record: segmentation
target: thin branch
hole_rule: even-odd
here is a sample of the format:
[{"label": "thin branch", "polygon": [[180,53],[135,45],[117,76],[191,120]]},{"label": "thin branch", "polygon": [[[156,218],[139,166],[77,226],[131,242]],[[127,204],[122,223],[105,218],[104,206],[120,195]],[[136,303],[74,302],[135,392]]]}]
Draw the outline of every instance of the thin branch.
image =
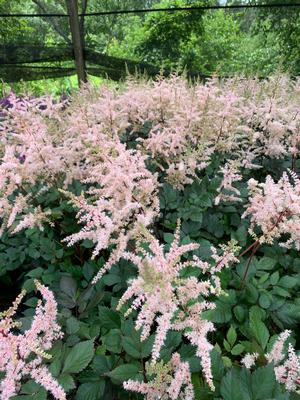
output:
[{"label": "thin branch", "polygon": [[[51,18],[52,19],[48,19],[47,22],[52,25],[53,29],[70,45],[71,45],[71,41],[70,40],[66,34],[61,28],[59,24],[53,19]],[[44,3],[40,0],[32,0],[42,11],[43,13],[47,14],[48,12],[46,7]]]}]

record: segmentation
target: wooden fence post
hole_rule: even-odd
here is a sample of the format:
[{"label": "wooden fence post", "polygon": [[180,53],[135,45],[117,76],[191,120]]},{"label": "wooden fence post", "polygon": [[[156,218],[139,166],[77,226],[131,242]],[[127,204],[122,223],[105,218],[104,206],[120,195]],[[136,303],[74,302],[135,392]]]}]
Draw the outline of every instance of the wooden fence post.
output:
[{"label": "wooden fence post", "polygon": [[78,13],[78,9],[77,0],[66,0],[66,3],[69,16],[69,21],[72,38],[73,49],[74,51],[76,69],[78,78],[78,83],[80,87],[82,82],[87,82],[87,76],[85,66],[82,38],[80,29],[80,25]]}]

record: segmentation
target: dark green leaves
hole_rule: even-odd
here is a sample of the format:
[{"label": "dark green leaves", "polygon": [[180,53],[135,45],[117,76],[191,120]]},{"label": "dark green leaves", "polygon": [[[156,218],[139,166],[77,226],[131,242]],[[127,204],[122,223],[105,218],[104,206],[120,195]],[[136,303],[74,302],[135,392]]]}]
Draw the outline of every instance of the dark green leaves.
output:
[{"label": "dark green leaves", "polygon": [[121,382],[125,381],[129,379],[134,379],[134,377],[138,374],[140,369],[139,365],[131,364],[126,364],[119,366],[107,374],[109,377],[116,381]]},{"label": "dark green leaves", "polygon": [[65,373],[77,373],[85,369],[92,359],[94,354],[94,347],[93,340],[89,340],[87,341],[79,343],[72,348],[65,361],[62,372]]},{"label": "dark green leaves", "polygon": [[276,399],[280,399],[283,392],[281,387],[276,381],[272,365],[267,365],[267,366],[259,368],[251,374],[249,370],[236,368],[235,367],[228,371],[222,380],[220,390],[223,400],[255,400]]},{"label": "dark green leaves", "polygon": [[262,348],[263,350],[265,349],[268,342],[270,336],[267,327],[257,314],[252,313],[250,316],[250,330],[253,336],[253,337]]},{"label": "dark green leaves", "polygon": [[244,397],[243,392],[241,386],[240,375],[239,371],[235,369],[231,369],[231,370],[227,372],[227,373],[222,380],[221,385],[220,391],[222,396],[224,400],[244,400]]},{"label": "dark green leaves", "polygon": [[76,395],[75,399],[78,400],[100,400],[102,397],[104,392],[105,386],[105,381],[98,380],[100,381],[98,382],[90,382],[81,384],[78,389]]},{"label": "dark green leaves", "polygon": [[120,314],[106,307],[100,307],[98,308],[99,312],[99,318],[101,326],[108,329],[119,328],[120,328],[121,325]]}]

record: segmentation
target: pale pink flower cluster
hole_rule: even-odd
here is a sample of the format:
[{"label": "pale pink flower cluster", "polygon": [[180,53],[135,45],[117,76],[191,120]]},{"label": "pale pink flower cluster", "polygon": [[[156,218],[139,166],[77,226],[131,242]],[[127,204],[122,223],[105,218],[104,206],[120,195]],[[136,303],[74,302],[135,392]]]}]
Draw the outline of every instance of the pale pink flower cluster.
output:
[{"label": "pale pink flower cluster", "polygon": [[[13,107],[7,111],[4,122],[1,127],[0,145],[4,155],[0,161],[0,220],[2,220],[1,233],[8,228],[12,234],[33,226],[42,227],[44,222],[51,223],[51,209],[44,210],[37,204],[40,194],[51,188],[59,189],[70,197],[72,203],[78,211],[78,222],[84,226],[79,232],[65,239],[71,245],[80,240],[91,239],[96,245],[93,256],[97,255],[102,250],[111,246],[115,249],[106,265],[95,279],[95,282],[113,263],[117,261],[140,224],[146,226],[150,225],[159,213],[158,188],[157,176],[146,168],[147,157],[137,150],[129,149],[121,141],[116,126],[124,130],[127,126],[122,124],[117,111],[110,108],[116,103],[110,90],[104,90],[103,98],[107,103],[97,101],[95,105],[85,104],[82,97],[80,103],[75,97],[68,111],[63,111],[63,104],[55,104],[51,99],[43,98],[36,100],[11,98]],[[75,196],[71,193],[66,193],[67,186],[75,180],[83,182],[85,188],[81,196]],[[35,184],[42,188],[35,192],[31,189]],[[95,120],[94,113],[96,113],[98,120]]]},{"label": "pale pink flower cluster", "polygon": [[[136,321],[136,330],[141,329],[141,340],[145,340],[150,334],[152,327],[156,324],[156,333],[152,351],[152,362],[156,362],[159,358],[161,349],[165,341],[169,330],[182,331],[186,337],[196,348],[196,354],[201,360],[204,375],[210,387],[214,389],[211,370],[210,352],[213,346],[209,342],[207,338],[208,333],[214,330],[214,324],[201,317],[204,311],[215,308],[215,304],[207,299],[212,295],[219,295],[221,291],[219,279],[215,274],[228,265],[229,262],[238,261],[233,254],[229,255],[229,251],[225,251],[223,259],[215,254],[216,265],[210,265],[202,261],[195,255],[191,261],[180,262],[181,256],[190,251],[198,249],[199,245],[194,243],[179,246],[180,234],[178,227],[169,251],[166,255],[163,246],[150,234],[145,232],[144,239],[149,245],[149,251],[144,250],[142,238],[140,244],[137,248],[137,254],[125,252],[122,257],[132,262],[138,267],[138,277],[129,282],[129,286],[120,300],[118,306],[119,310],[127,301],[132,300],[132,304],[126,314],[127,315],[134,310],[138,310],[138,315]],[[200,280],[195,277],[181,278],[181,272],[187,267],[194,267],[200,269],[204,276],[207,271],[210,275],[205,279]]]},{"label": "pale pink flower cluster", "polygon": [[240,173],[238,173],[239,169],[239,164],[235,161],[230,161],[225,164],[225,166],[220,168],[220,172],[222,173],[223,177],[221,184],[217,190],[219,193],[215,200],[215,204],[218,205],[222,201],[241,201],[240,196],[240,191],[232,185],[236,182],[242,180],[242,177]]},{"label": "pale pink flower cluster", "polygon": [[129,240],[133,238],[140,225],[149,226],[159,213],[159,203],[157,194],[158,186],[156,176],[145,168],[145,157],[137,151],[126,149],[125,145],[120,142],[118,138],[111,140],[102,136],[101,141],[101,151],[94,156],[95,160],[90,167],[89,176],[83,181],[90,186],[86,191],[85,195],[77,196],[70,194],[72,203],[80,210],[77,215],[78,221],[85,225],[81,230],[65,239],[70,246],[79,240],[90,239],[96,244],[92,257],[97,256],[101,250],[113,245],[117,248],[112,252],[109,260],[94,279],[94,283],[117,261],[125,250]]},{"label": "pale pink flower cluster", "polygon": [[[300,394],[300,356],[296,354],[296,353],[290,342],[288,348],[288,353],[287,358],[284,347],[287,340],[291,334],[291,331],[285,329],[278,337],[269,353],[264,355],[268,363],[272,363],[274,367],[274,371],[275,375],[277,381],[285,385],[286,390]],[[242,364],[248,369],[255,365],[255,362],[259,355],[257,353],[251,354],[247,353],[241,361]]]},{"label": "pale pink flower cluster", "polygon": [[240,82],[236,85],[236,94],[243,97],[245,100],[241,110],[242,118],[244,123],[241,126],[250,144],[254,144],[256,149],[259,150],[261,155],[265,155],[274,158],[281,158],[288,154],[299,155],[300,147],[299,135],[300,123],[299,107],[298,106],[300,98],[300,79],[293,81],[288,77],[284,75],[275,75],[264,81],[254,80],[247,80],[247,84]]},{"label": "pale pink flower cluster", "polygon": [[[155,81],[129,80],[119,89],[104,87],[97,89],[87,86],[71,98],[67,106],[62,102],[55,102],[50,96],[37,99],[11,97],[12,107],[5,111],[5,117],[0,126],[0,234],[7,228],[12,234],[29,227],[41,227],[44,222],[51,222],[51,210],[38,207],[40,190],[61,189],[65,191],[72,182],[79,181],[85,186],[80,196],[69,195],[78,212],[78,220],[84,225],[81,230],[67,239],[69,245],[83,239],[91,239],[95,244],[94,257],[103,249],[114,248],[113,253],[97,279],[119,259],[129,240],[134,237],[139,223],[149,227],[159,213],[157,176],[149,171],[160,171],[162,176],[179,190],[197,178],[197,172],[206,167],[214,153],[222,153],[228,161],[221,169],[223,180],[216,201],[238,199],[239,191],[233,184],[241,178],[240,168],[258,168],[261,156],[282,157],[287,154],[297,157],[299,149],[299,125],[300,117],[297,108],[300,93],[298,80],[293,82],[285,77],[275,77],[267,81],[233,79],[225,81],[212,79],[205,83],[191,84],[182,78],[173,75],[170,79],[159,78]],[[292,235],[291,242],[299,247],[298,221],[293,217],[284,224]]]},{"label": "pale pink flower cluster", "polygon": [[272,362],[275,364],[277,364],[282,361],[285,357],[284,346],[286,341],[289,337],[291,335],[291,331],[289,330],[285,330],[279,335],[270,352],[265,355],[269,363]]},{"label": "pale pink flower cluster", "polygon": [[123,385],[126,390],[130,390],[145,395],[144,400],[151,400],[163,399],[168,400],[175,400],[179,399],[184,400],[194,400],[194,393],[189,366],[188,362],[182,362],[178,353],[173,353],[170,361],[164,365],[162,361],[156,364],[150,363],[146,364],[146,374],[151,377],[151,380],[147,382],[141,382],[130,380],[123,383]]},{"label": "pale pink flower cluster", "polygon": [[287,234],[291,236],[285,243],[281,243],[282,246],[289,248],[293,246],[298,250],[300,249],[300,182],[296,175],[292,173],[292,184],[287,173],[283,173],[282,177],[276,184],[271,176],[267,176],[265,183],[259,183],[253,179],[248,180],[248,187],[250,195],[249,204],[243,216],[250,215],[250,225],[249,232],[256,237],[255,228],[260,228],[262,233],[259,237],[259,242],[273,243],[274,238],[278,238],[283,234]]},{"label": "pale pink flower cluster", "polygon": [[286,390],[300,394],[300,356],[295,353],[293,346],[289,343],[288,352],[288,357],[283,364],[278,366],[274,367],[274,370],[277,381],[285,385]]},{"label": "pale pink flower cluster", "polygon": [[25,294],[25,290],[20,294],[13,304],[11,308],[1,314],[0,329],[0,371],[5,374],[0,384],[1,399],[6,400],[17,394],[20,388],[23,377],[30,377],[40,384],[58,400],[65,400],[66,396],[64,390],[52,376],[46,367],[42,365],[43,358],[52,358],[46,351],[50,350],[54,341],[62,337],[62,333],[60,327],[56,322],[57,316],[57,305],[51,291],[36,281],[36,286],[42,295],[44,304],[39,300],[30,329],[21,334],[14,333],[15,327],[19,327],[19,323],[13,321],[13,317],[21,301]]},{"label": "pale pink flower cluster", "polygon": [[100,132],[113,136],[118,135],[124,140],[137,139],[141,151],[147,154],[158,169],[164,172],[168,181],[174,186],[180,189],[195,179],[196,173],[207,166],[213,153],[217,152],[225,154],[227,158],[235,160],[237,168],[259,168],[260,158],[266,156],[279,158],[291,153],[295,158],[299,152],[300,118],[298,107],[300,99],[299,80],[293,81],[284,76],[275,76],[264,82],[253,79],[234,79],[223,81],[212,79],[203,84],[199,83],[192,85],[177,75],[167,79],[159,78],[155,81],[135,80],[129,79],[122,90],[103,88],[99,91],[88,87],[72,102],[69,126],[77,130],[78,134],[84,133],[93,126],[97,126]]},{"label": "pale pink flower cluster", "polygon": [[251,353],[253,354],[248,353],[242,358],[241,362],[247,369],[251,369],[252,366],[254,366],[256,361],[259,356],[259,354],[257,353]]},{"label": "pale pink flower cluster", "polygon": [[[151,123],[151,129],[148,137],[139,140],[142,151],[146,152],[159,166],[161,170],[165,171],[167,181],[180,190],[195,179],[196,173],[204,168],[209,164],[211,155],[214,151],[223,151],[233,146],[235,129],[238,124],[238,107],[240,99],[229,89],[224,91],[215,79],[204,85],[198,84],[193,87],[181,78],[175,76],[168,80],[161,79],[156,82],[144,84],[144,92],[150,99],[147,103],[147,118]],[[139,96],[143,96],[140,89]],[[146,114],[145,109],[142,114]]]},{"label": "pale pink flower cluster", "polygon": [[56,134],[50,135],[49,130],[60,122],[59,113],[64,103],[55,103],[51,97],[43,97],[35,99],[26,98],[18,99],[13,93],[9,98],[12,107],[5,111],[5,118],[0,124],[0,220],[2,219],[1,231],[12,226],[17,216],[31,215],[18,225],[16,232],[27,227],[40,226],[44,221],[48,221],[50,209],[46,213],[40,209],[32,211],[32,204],[33,197],[30,191],[32,186],[40,182],[47,185],[55,182],[55,177],[67,168],[57,148]]}]

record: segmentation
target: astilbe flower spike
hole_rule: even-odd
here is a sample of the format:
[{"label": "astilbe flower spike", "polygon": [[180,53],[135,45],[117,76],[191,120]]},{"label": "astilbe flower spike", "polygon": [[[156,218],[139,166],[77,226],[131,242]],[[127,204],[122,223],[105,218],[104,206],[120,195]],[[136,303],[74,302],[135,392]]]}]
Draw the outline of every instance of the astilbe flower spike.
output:
[{"label": "astilbe flower spike", "polygon": [[[249,205],[242,217],[250,216],[250,225],[249,232],[261,243],[273,243],[275,238],[280,238],[280,235],[287,234],[291,237],[285,242],[280,244],[284,247],[290,248],[293,246],[300,251],[300,181],[295,174],[292,173],[292,178],[295,183],[291,183],[287,173],[283,173],[281,178],[276,184],[271,176],[267,176],[265,183],[260,184],[252,178],[248,182],[248,186],[250,194]],[[262,234],[258,238],[254,231],[256,227],[260,228]]]},{"label": "astilbe flower spike", "polygon": [[129,380],[123,383],[124,389],[143,394],[145,400],[155,400],[159,399],[170,400],[175,400],[179,399],[184,400],[194,400],[194,393],[189,366],[188,362],[182,362],[178,353],[174,353],[168,363],[164,364],[162,361],[155,364],[151,363],[146,363],[146,373],[151,379],[147,382],[140,382]]},{"label": "astilbe flower spike", "polygon": [[44,304],[40,301],[38,302],[30,329],[26,330],[23,334],[18,334],[14,333],[13,329],[19,327],[19,323],[13,321],[13,317],[26,292],[22,291],[13,304],[7,311],[1,313],[0,330],[0,371],[4,373],[4,377],[0,384],[0,394],[2,400],[7,400],[18,393],[23,378],[30,377],[52,394],[55,399],[60,400],[65,400],[66,396],[64,390],[52,376],[46,367],[42,364],[44,358],[52,358],[46,351],[50,350],[54,341],[62,337],[61,327],[56,323],[57,315],[57,306],[52,292],[37,281],[34,281],[43,298]]},{"label": "astilbe flower spike", "polygon": [[[291,331],[285,329],[278,337],[272,347],[271,351],[265,355],[268,364],[272,364],[274,368],[274,373],[277,381],[285,386],[286,390],[290,392],[294,392],[300,395],[300,356],[296,354],[295,350],[290,342],[288,345],[288,352],[287,357],[284,349],[286,341],[291,336]],[[241,361],[244,366],[249,369],[255,364],[255,362],[259,355],[257,353],[251,354],[247,353]]]},{"label": "astilbe flower spike", "polygon": [[[55,217],[51,210],[43,208],[39,196],[41,190],[70,190],[72,203],[78,211],[78,222],[83,224],[82,229],[65,240],[71,245],[82,239],[90,239],[95,244],[94,257],[105,248],[114,251],[95,281],[120,258],[140,223],[149,227],[159,214],[158,197],[158,177],[153,171],[160,171],[160,177],[180,190],[198,178],[198,172],[207,166],[215,154],[225,157],[227,164],[219,166],[224,177],[217,200],[238,200],[239,193],[234,183],[240,179],[242,168],[259,168],[263,157],[280,158],[292,154],[294,167],[300,148],[300,114],[298,108],[300,93],[300,80],[291,80],[284,76],[271,77],[268,81],[233,79],[222,81],[215,79],[193,85],[178,76],[173,76],[168,79],[142,80],[129,79],[124,88],[119,90],[102,87],[97,89],[87,86],[71,98],[66,108],[64,102],[56,102],[50,97],[45,96],[37,99],[10,97],[11,107],[3,111],[4,116],[0,123],[0,235],[6,230],[14,234],[31,227],[42,228],[44,223],[51,223]],[[299,246],[298,218],[290,217],[285,224],[286,230],[281,233],[292,233],[291,239],[285,244]],[[74,196],[74,182],[82,184],[83,194]],[[276,235],[276,228],[270,233],[267,226],[268,234],[264,233],[262,239],[269,240]]]},{"label": "astilbe flower spike", "polygon": [[295,353],[293,346],[289,343],[288,352],[288,357],[283,364],[278,366],[274,367],[274,370],[277,381],[285,385],[286,390],[300,394],[300,356]]},{"label": "astilbe flower spike", "polygon": [[[169,252],[165,254],[163,246],[151,235],[146,231],[138,244],[137,251],[140,255],[127,252],[123,253],[124,258],[134,263],[138,268],[138,277],[130,281],[128,288],[120,299],[117,309],[121,309],[125,303],[132,299],[132,303],[126,315],[134,310],[138,310],[138,315],[136,321],[136,330],[141,329],[141,340],[145,340],[150,334],[152,327],[156,324],[156,333],[152,350],[152,362],[156,362],[159,358],[161,349],[164,343],[169,330],[182,331],[189,341],[196,346],[196,354],[201,360],[204,375],[210,387],[214,391],[211,368],[210,352],[213,346],[209,342],[207,338],[208,333],[214,330],[214,325],[201,317],[204,311],[215,308],[215,304],[207,299],[211,295],[218,295],[222,293],[219,280],[215,274],[227,266],[229,262],[238,261],[232,254],[230,250],[224,248],[224,258],[215,255],[216,265],[212,266],[195,256],[190,261],[180,262],[181,257],[188,252],[197,249],[200,245],[193,243],[179,246],[180,236],[179,225]],[[209,275],[206,280],[199,280],[195,277],[182,278],[181,273],[186,267],[194,267]],[[149,244],[149,251],[144,250],[143,240]]]},{"label": "astilbe flower spike", "polygon": [[252,366],[254,366],[256,361],[259,356],[259,354],[257,353],[251,353],[253,354],[248,353],[242,358],[241,362],[247,369],[251,369]]},{"label": "astilbe flower spike", "polygon": [[94,284],[110,268],[112,264],[117,262],[125,250],[129,241],[142,224],[146,226],[150,225],[159,213],[159,203],[157,193],[158,189],[157,176],[146,169],[144,156],[138,152],[126,149],[125,145],[120,142],[118,138],[111,140],[103,137],[101,151],[95,158],[99,158],[99,162],[93,162],[94,166],[90,166],[89,177],[83,181],[91,186],[86,191],[86,196],[76,196],[69,194],[72,204],[79,209],[77,216],[79,222],[85,225],[79,232],[65,238],[69,246],[80,240],[89,239],[96,245],[91,258],[95,258],[101,250],[112,246],[113,249],[109,259],[93,280]]}]

